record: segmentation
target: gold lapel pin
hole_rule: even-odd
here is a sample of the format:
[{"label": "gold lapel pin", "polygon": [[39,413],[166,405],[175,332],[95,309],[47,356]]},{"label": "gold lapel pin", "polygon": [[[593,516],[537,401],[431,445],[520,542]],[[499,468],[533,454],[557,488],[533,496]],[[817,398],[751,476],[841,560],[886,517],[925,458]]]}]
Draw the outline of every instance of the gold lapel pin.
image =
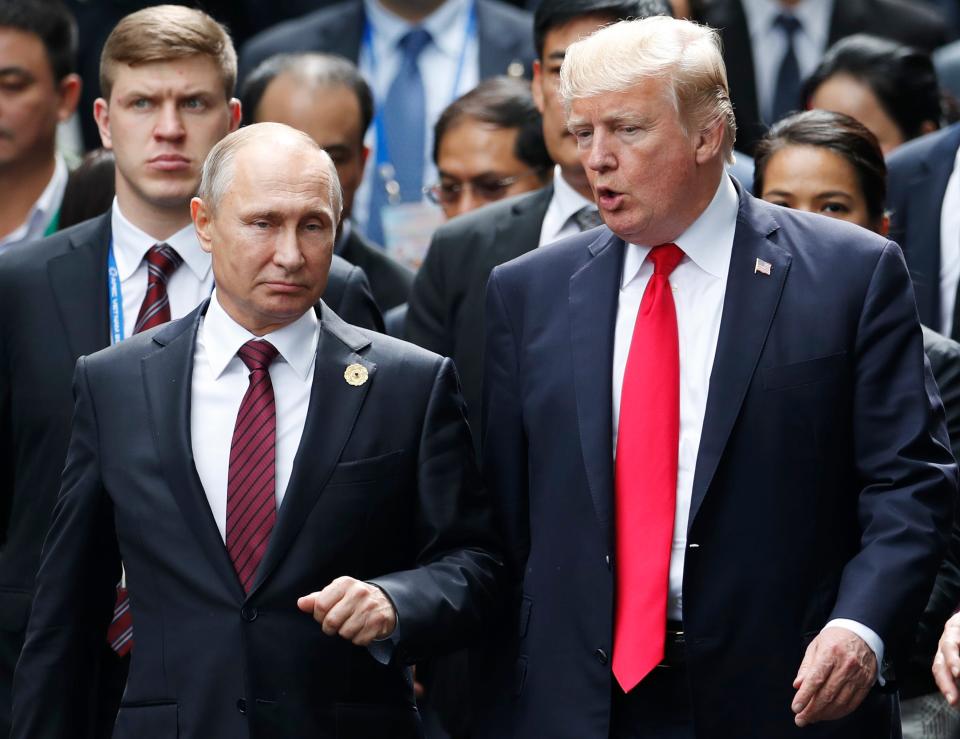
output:
[{"label": "gold lapel pin", "polygon": [[368,371],[363,365],[356,363],[348,365],[344,373],[344,378],[349,385],[354,386],[361,386],[367,382],[369,376]]},{"label": "gold lapel pin", "polygon": [[770,277],[772,271],[772,267],[771,263],[765,261],[759,258],[756,258],[754,272],[755,274],[760,273]]}]

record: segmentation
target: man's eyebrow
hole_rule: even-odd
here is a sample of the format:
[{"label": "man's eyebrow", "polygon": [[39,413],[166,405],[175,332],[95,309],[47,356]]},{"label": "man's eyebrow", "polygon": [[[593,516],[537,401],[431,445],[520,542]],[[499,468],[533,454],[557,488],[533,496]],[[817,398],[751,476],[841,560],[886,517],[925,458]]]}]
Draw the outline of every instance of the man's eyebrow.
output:
[{"label": "man's eyebrow", "polygon": [[560,61],[562,62],[565,58],[565,50],[561,50],[559,51],[554,51],[548,55],[547,59],[553,61]]},{"label": "man's eyebrow", "polygon": [[34,75],[24,68],[16,65],[9,66],[0,68],[0,76],[21,76],[28,79],[34,79]]}]

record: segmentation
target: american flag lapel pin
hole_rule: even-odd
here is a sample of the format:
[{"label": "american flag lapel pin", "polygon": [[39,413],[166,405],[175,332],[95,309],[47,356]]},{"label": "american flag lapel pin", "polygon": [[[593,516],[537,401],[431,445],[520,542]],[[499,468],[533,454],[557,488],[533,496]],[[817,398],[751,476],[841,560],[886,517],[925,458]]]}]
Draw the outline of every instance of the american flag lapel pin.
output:
[{"label": "american flag lapel pin", "polygon": [[769,276],[771,275],[772,267],[771,263],[765,261],[759,258],[756,258],[754,272],[755,274],[760,273]]}]

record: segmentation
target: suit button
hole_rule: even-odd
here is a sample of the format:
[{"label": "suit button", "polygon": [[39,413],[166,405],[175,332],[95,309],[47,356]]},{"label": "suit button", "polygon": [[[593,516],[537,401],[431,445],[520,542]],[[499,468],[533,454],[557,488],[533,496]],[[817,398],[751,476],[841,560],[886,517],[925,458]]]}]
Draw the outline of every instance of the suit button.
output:
[{"label": "suit button", "polygon": [[245,715],[247,711],[246,700],[242,698],[237,701],[237,708],[240,714]]},{"label": "suit button", "polygon": [[256,608],[252,606],[244,606],[241,611],[241,615],[244,621],[251,622],[255,620],[258,616],[258,612]]},{"label": "suit button", "polygon": [[612,558],[609,554],[605,556],[605,562],[608,570],[612,571],[613,567],[613,562]]},{"label": "suit button", "polygon": [[600,663],[600,664],[605,665],[608,663],[608,656],[606,652],[602,649],[598,649],[595,651],[594,655]]}]

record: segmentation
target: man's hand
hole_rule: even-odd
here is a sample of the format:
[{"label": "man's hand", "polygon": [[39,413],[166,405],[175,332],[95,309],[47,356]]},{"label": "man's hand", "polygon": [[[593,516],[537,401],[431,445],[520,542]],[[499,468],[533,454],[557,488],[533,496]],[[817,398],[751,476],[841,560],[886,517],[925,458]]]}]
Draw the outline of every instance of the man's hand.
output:
[{"label": "man's hand", "polygon": [[372,641],[390,636],[396,627],[397,617],[393,605],[383,592],[376,586],[345,576],[334,580],[321,591],[299,598],[297,605],[304,612],[311,613],[316,621],[321,624],[323,632],[330,637],[336,634],[358,646],[367,647]]},{"label": "man's hand", "polygon": [[932,670],[935,681],[941,692],[951,706],[957,706],[959,698],[957,679],[960,675],[960,612],[947,619],[943,633],[939,641],[938,649],[933,662]]},{"label": "man's hand", "polygon": [[853,632],[841,627],[831,627],[823,630],[809,645],[792,687],[798,690],[792,705],[796,726],[803,727],[819,721],[839,719],[854,711],[861,703],[876,681],[878,666],[876,656],[869,646]]}]

